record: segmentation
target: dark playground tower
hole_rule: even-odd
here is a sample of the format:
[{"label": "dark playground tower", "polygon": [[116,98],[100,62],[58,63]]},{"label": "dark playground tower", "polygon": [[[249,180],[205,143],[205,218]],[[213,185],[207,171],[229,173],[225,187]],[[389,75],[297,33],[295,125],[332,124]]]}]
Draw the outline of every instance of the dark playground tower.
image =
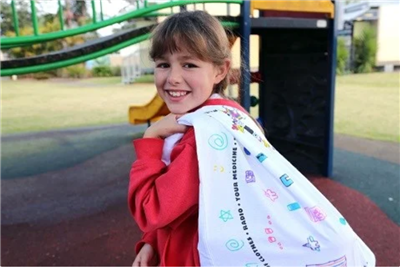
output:
[{"label": "dark playground tower", "polygon": [[302,172],[321,174],[325,176],[332,176],[334,96],[336,61],[336,47],[334,9],[334,2],[328,1],[251,1],[251,8],[259,10],[259,17],[251,20],[251,33],[259,35],[259,70],[262,81],[259,86],[259,116],[267,132],[267,137],[276,148],[285,157]]}]

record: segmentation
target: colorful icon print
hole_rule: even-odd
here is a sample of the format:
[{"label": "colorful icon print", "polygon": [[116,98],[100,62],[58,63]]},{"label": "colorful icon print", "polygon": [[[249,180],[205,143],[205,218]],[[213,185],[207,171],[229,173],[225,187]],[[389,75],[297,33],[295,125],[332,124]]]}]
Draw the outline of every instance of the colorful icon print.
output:
[{"label": "colorful icon print", "polygon": [[212,170],[217,171],[218,171],[222,173],[223,171],[224,173],[224,167],[221,165],[222,166],[218,165],[214,165],[214,169]]},{"label": "colorful icon print", "polygon": [[288,204],[287,207],[289,211],[293,211],[297,210],[301,208],[299,203],[297,202],[293,202],[295,203]]},{"label": "colorful icon print", "polygon": [[221,134],[212,134],[208,140],[208,144],[213,148],[217,150],[223,150],[227,148],[228,146],[228,139],[226,134],[222,132]]},{"label": "colorful icon print", "polygon": [[307,240],[308,242],[302,246],[305,247],[309,248],[314,251],[320,251],[320,246],[318,241],[314,240],[314,237],[313,236],[309,236]]},{"label": "colorful icon print", "polygon": [[228,250],[233,251],[237,251],[244,247],[244,243],[241,239],[240,241],[233,239],[231,239],[225,244],[228,249]]},{"label": "colorful icon print", "polygon": [[224,222],[228,222],[226,221],[233,219],[233,215],[232,217],[230,210],[226,211],[222,210],[221,209],[219,218],[223,220]]},{"label": "colorful icon print", "polygon": [[347,260],[346,256],[343,256],[335,260],[330,261],[325,263],[317,264],[307,264],[306,267],[346,267],[347,265]]},{"label": "colorful icon print", "polygon": [[273,233],[273,229],[271,228],[265,228],[265,233],[268,234],[272,234]]},{"label": "colorful icon print", "polygon": [[267,148],[271,146],[268,142],[267,140],[262,140],[265,147],[267,147]]},{"label": "colorful icon print", "polygon": [[260,153],[256,156],[260,163],[261,162],[262,163],[266,158],[267,160],[267,156],[266,156],[262,153]]},{"label": "colorful icon print", "polygon": [[245,171],[245,179],[247,183],[252,183],[256,181],[255,178],[254,172],[250,170],[246,170],[248,171]]},{"label": "colorful icon print", "polygon": [[230,109],[226,107],[223,107],[226,109],[222,112],[224,113],[236,120],[241,120],[242,118],[239,112],[237,111],[239,110],[234,109]]},{"label": "colorful icon print", "polygon": [[317,206],[316,206],[309,208],[310,207],[306,207],[305,210],[308,214],[311,220],[315,222],[323,221],[326,217],[327,216],[325,212],[319,207]]},{"label": "colorful icon print", "polygon": [[243,133],[244,131],[244,127],[238,124],[237,125],[237,121],[233,121],[232,130],[237,130]]},{"label": "colorful icon print", "polygon": [[293,183],[293,182],[289,177],[287,174],[285,174],[281,176],[280,179],[283,184],[287,187],[291,186]]},{"label": "colorful icon print", "polygon": [[268,222],[269,223],[267,224],[272,225],[271,217],[269,215],[267,216]]},{"label": "colorful icon print", "polygon": [[[283,250],[283,246],[281,242],[278,241],[276,237],[272,236],[272,235],[274,232],[275,231],[271,228],[268,227],[264,229],[264,230],[267,235],[269,235],[267,239],[270,243],[274,243],[277,244],[278,248],[281,250]],[[270,225],[272,225],[271,216],[268,215],[267,217],[269,226]]]},{"label": "colorful icon print", "polygon": [[278,197],[279,196],[275,193],[277,192],[275,192],[270,189],[266,189],[268,190],[264,190],[264,192],[266,196],[267,197],[272,201],[274,202]]}]

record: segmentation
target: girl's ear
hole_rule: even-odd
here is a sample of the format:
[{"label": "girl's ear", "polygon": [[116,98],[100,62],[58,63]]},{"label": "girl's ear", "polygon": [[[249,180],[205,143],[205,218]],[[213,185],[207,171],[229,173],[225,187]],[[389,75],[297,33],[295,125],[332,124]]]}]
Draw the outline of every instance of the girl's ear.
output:
[{"label": "girl's ear", "polygon": [[227,58],[221,66],[216,66],[217,74],[216,72],[215,81],[214,83],[217,84],[219,83],[225,78],[229,71],[231,67],[231,60]]}]

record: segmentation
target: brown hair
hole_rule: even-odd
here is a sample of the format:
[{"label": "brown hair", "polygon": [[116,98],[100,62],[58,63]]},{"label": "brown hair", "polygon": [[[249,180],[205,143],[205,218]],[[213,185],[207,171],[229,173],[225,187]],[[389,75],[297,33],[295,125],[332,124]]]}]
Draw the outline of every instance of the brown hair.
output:
[{"label": "brown hair", "polygon": [[[160,58],[167,52],[171,53],[180,51],[180,47],[184,47],[189,53],[194,55],[201,60],[210,62],[217,66],[223,65],[226,59],[231,59],[230,43],[224,29],[218,20],[204,11],[183,11],[169,17],[158,25],[152,32],[150,52],[149,53],[152,60]],[[227,75],[219,84],[214,86],[213,93],[223,94],[223,92],[229,84],[229,71]]]}]

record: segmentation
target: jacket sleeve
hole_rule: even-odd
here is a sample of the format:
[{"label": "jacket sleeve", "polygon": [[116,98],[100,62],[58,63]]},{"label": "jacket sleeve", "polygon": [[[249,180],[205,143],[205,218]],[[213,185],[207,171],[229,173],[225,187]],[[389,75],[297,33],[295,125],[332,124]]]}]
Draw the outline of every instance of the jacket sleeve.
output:
[{"label": "jacket sleeve", "polygon": [[140,229],[144,232],[149,232],[167,226],[171,227],[171,223],[178,218],[181,219],[189,214],[198,203],[199,190],[198,167],[197,155],[194,147],[188,143],[182,144],[178,144],[173,150],[171,154],[171,164],[167,167],[161,159],[164,141],[160,139],[150,138],[134,140],[134,146],[136,151],[137,159],[133,164],[130,174],[130,180],[128,198],[130,209]]},{"label": "jacket sleeve", "polygon": [[135,249],[136,255],[138,254],[141,249],[144,245],[146,243],[150,244],[155,251],[157,251],[158,250],[157,245],[157,231],[151,231],[153,232],[148,232],[143,234],[142,239],[136,244]]}]

